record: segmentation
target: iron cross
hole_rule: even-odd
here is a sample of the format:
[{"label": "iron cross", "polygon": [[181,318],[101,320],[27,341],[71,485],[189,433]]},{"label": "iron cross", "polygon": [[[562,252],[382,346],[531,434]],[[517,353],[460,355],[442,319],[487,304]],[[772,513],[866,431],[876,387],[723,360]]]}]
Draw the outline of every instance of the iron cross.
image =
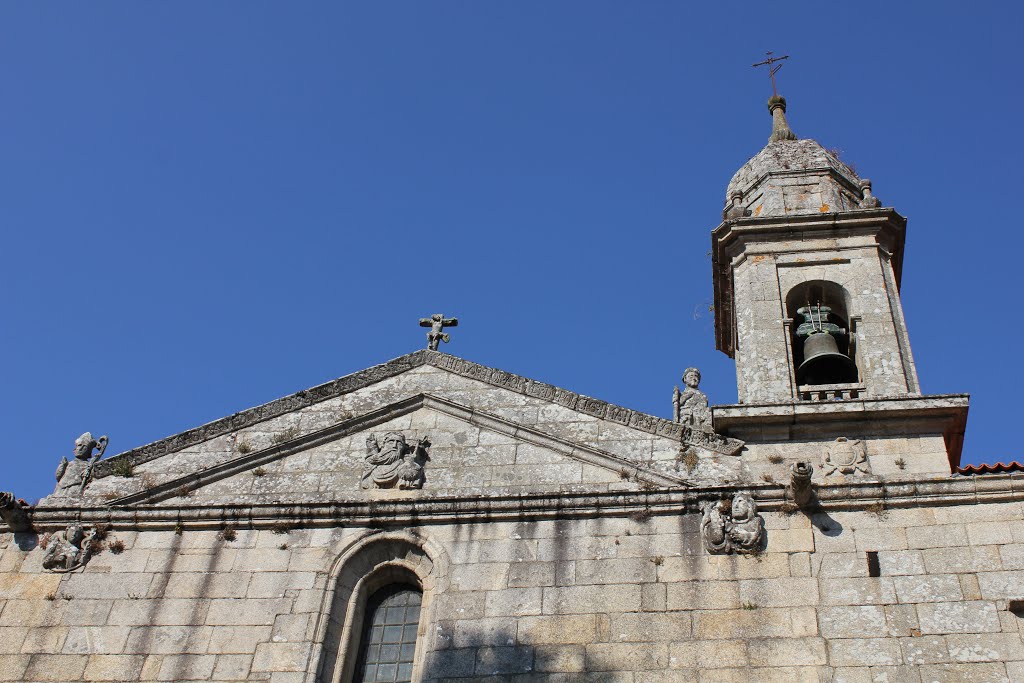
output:
[{"label": "iron cross", "polygon": [[458,318],[444,318],[443,314],[435,314],[428,318],[421,318],[418,324],[422,327],[429,327],[432,329],[427,333],[428,345],[429,350],[437,351],[440,342],[443,341],[447,344],[450,340],[450,335],[443,331],[445,327],[454,327],[458,325]]},{"label": "iron cross", "polygon": [[775,75],[782,67],[782,65],[774,66],[774,62],[780,62],[789,58],[789,55],[778,57],[773,57],[773,51],[767,51],[767,60],[751,65],[755,68],[761,66],[767,65],[769,68],[769,72],[773,90],[773,95],[776,96],[778,95],[776,87]]}]

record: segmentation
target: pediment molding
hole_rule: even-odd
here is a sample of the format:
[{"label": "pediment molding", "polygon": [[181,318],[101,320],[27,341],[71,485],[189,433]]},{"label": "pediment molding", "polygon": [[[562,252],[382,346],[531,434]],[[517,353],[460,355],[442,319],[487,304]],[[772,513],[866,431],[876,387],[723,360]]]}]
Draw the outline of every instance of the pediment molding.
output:
[{"label": "pediment molding", "polygon": [[[99,479],[112,475],[116,461],[125,460],[136,466],[232,432],[350,393],[417,368],[427,365],[500,388],[554,403],[590,416],[624,425],[637,430],[685,443],[688,435],[684,426],[669,420],[637,411],[508,372],[482,365],[437,351],[420,350],[393,360],[234,414],[100,461],[95,466],[92,478]],[[736,455],[744,444],[739,440],[724,438],[715,442],[698,444],[702,447],[722,455]]]},{"label": "pediment molding", "polygon": [[650,470],[642,464],[597,448],[552,435],[544,431],[517,423],[477,409],[431,395],[423,393],[339,422],[326,428],[300,435],[288,440],[167,481],[143,491],[136,492],[110,501],[110,506],[150,505],[180,496],[183,489],[191,491],[224,479],[274,462],[305,450],[355,434],[367,431],[377,426],[426,407],[474,426],[508,436],[522,442],[545,448],[577,461],[615,471],[628,469],[630,476],[642,484],[660,487],[684,487],[692,485],[685,479]]}]

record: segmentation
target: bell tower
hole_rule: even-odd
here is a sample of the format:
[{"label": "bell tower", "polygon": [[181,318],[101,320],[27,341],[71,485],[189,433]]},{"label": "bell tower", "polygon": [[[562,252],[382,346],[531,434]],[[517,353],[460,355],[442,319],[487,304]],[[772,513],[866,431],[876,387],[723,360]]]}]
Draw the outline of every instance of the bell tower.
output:
[{"label": "bell tower", "polygon": [[[715,407],[715,424],[738,438],[758,440],[758,434],[787,438],[830,438],[898,432],[910,400],[921,410],[913,418],[938,417],[938,404],[922,396],[899,295],[907,220],[892,208],[884,207],[872,193],[872,185],[815,140],[799,139],[788,126],[785,98],[775,95],[767,102],[773,128],[767,145],[737,171],[728,186],[723,221],[712,233],[716,347],[736,360],[739,406]],[[958,462],[968,397],[958,394],[957,408],[938,424],[915,423],[926,432],[937,429],[945,437],[948,460]]]}]

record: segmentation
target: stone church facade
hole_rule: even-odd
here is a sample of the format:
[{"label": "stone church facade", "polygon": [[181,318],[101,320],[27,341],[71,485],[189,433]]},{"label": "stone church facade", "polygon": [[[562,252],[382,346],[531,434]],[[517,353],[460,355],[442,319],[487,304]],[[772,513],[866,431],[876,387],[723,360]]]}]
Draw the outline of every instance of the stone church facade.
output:
[{"label": "stone church facade", "polygon": [[772,139],[730,182],[723,222],[712,231],[717,347],[736,359],[739,404],[709,407],[694,369],[687,369],[667,420],[439,352],[450,319],[425,320],[431,347],[107,459],[105,438],[84,434],[58,468],[56,491],[32,508],[10,492],[0,495],[0,681],[267,681],[275,683],[366,681],[618,682],[827,681],[835,683],[1024,681],[1024,477],[1017,466],[958,468],[968,406],[967,395],[921,395],[899,297],[906,219],[874,198],[870,183],[812,140],[797,140],[786,124],[784,99],[771,99]]}]

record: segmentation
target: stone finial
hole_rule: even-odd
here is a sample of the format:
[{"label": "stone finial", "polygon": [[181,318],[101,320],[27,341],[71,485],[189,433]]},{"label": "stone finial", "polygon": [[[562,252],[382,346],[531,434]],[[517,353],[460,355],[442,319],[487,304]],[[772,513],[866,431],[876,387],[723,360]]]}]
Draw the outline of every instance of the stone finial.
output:
[{"label": "stone finial", "polygon": [[733,190],[729,195],[729,202],[723,211],[723,218],[726,220],[731,220],[751,216],[751,211],[742,205],[742,201],[744,194],[741,190]]},{"label": "stone finial", "polygon": [[786,109],[786,101],[784,97],[777,95],[773,95],[768,101],[768,107],[773,119],[772,130],[769,140],[769,143],[784,140],[798,140],[796,134],[792,132],[788,125],[785,115]]},{"label": "stone finial", "polygon": [[872,194],[872,184],[870,180],[866,179],[861,179],[859,183],[862,194],[862,198],[859,204],[860,208],[868,209],[873,208],[878,208],[881,204],[880,200]]}]

